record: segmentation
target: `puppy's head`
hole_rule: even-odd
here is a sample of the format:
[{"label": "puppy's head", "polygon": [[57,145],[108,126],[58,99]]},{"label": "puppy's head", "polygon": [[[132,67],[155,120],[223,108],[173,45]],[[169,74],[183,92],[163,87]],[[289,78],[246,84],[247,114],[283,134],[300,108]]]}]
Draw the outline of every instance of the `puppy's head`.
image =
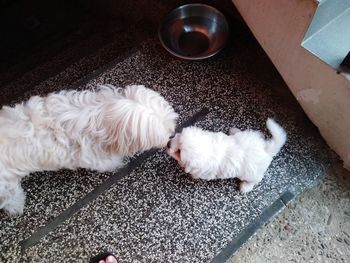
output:
[{"label": "puppy's head", "polygon": [[123,92],[122,98],[107,106],[104,115],[104,126],[107,134],[106,147],[110,152],[127,156],[131,156],[137,152],[148,150],[152,148],[161,148],[166,146],[170,136],[174,133],[176,122],[178,115],[166,100],[158,93],[143,86],[127,86]]},{"label": "puppy's head", "polygon": [[214,161],[213,154],[213,148],[215,143],[212,137],[212,133],[204,131],[196,127],[190,127],[182,129],[184,130],[180,133],[178,133],[167,143],[167,153],[176,160],[177,160],[180,166],[184,168],[185,172],[191,174],[193,178],[211,179],[209,177],[217,171],[213,171],[217,168],[218,163]]}]

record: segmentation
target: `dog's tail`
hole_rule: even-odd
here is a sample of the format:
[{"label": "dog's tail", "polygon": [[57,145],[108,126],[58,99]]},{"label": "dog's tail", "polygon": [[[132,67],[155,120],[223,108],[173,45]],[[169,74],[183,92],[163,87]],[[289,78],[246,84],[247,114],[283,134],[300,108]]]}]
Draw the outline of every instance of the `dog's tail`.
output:
[{"label": "dog's tail", "polygon": [[274,120],[272,118],[268,118],[266,124],[268,129],[272,135],[272,138],[267,142],[266,146],[266,150],[272,157],[276,155],[278,153],[285,143],[287,139],[287,135],[285,130]]}]

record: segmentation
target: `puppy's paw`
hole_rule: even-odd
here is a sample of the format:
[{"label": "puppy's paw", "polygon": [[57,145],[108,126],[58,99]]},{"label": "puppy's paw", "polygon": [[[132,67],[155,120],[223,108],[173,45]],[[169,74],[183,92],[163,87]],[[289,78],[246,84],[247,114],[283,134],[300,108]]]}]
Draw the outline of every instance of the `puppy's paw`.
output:
[{"label": "puppy's paw", "polygon": [[168,148],[167,151],[168,155],[175,159],[175,160],[179,162],[180,160],[180,151],[179,149],[175,150],[177,149]]},{"label": "puppy's paw", "polygon": [[245,193],[246,193],[250,192],[253,188],[255,184],[253,183],[248,182],[246,181],[242,181],[240,184],[240,192]]},{"label": "puppy's paw", "polygon": [[240,129],[233,127],[229,129],[229,135],[233,135],[241,131]]}]

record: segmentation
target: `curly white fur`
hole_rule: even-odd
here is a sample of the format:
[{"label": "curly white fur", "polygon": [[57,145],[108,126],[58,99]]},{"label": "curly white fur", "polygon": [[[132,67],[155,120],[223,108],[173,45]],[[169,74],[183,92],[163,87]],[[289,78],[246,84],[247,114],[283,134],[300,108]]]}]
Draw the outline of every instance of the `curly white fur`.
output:
[{"label": "curly white fur", "polygon": [[261,181],[274,156],[280,151],[281,147],[285,144],[287,137],[286,133],[282,127],[276,123],[273,119],[269,118],[266,124],[272,136],[271,140],[266,140],[261,132],[251,130],[241,131],[236,128],[230,128],[230,136],[221,132],[217,133],[206,131],[196,127],[190,127],[183,129],[182,134],[176,134],[174,138],[169,141],[168,146],[168,154],[177,160],[180,165],[184,168],[186,173],[190,173],[194,179],[198,178],[207,180],[218,179],[233,178],[237,177],[241,180],[240,187],[240,192],[248,192],[252,190],[254,186]]},{"label": "curly white fur", "polygon": [[0,111],[0,209],[2,208],[10,214],[21,214],[24,206],[25,196],[20,184],[22,178],[32,172],[46,170],[57,170],[62,168],[75,169],[80,167],[100,171],[110,171],[122,166],[122,157],[131,155],[155,147],[164,147],[174,132],[177,116],[173,109],[165,99],[154,91],[141,86],[128,86],[124,89],[116,88],[111,86],[100,86],[96,91],[63,91],[43,97],[35,96],[30,98],[27,102],[18,104],[13,107],[4,106]]}]

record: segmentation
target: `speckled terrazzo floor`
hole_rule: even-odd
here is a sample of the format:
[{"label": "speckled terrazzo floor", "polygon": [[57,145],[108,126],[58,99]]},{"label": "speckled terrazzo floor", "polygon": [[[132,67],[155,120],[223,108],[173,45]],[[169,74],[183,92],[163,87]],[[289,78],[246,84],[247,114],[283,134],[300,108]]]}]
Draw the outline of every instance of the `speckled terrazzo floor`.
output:
[{"label": "speckled terrazzo floor", "polygon": [[[286,190],[296,194],[311,186],[324,172],[331,160],[330,151],[294,99],[270,62],[255,41],[244,32],[237,31],[234,39],[224,51],[214,58],[200,62],[186,62],[171,57],[163,51],[156,39],[145,42],[125,59],[96,74],[79,88],[89,88],[102,83],[109,83],[119,86],[130,84],[142,84],[158,91],[168,99],[180,115],[179,125],[203,109],[209,110],[194,124],[213,131],[227,131],[231,126],[266,130],[264,126],[267,117],[275,117],[288,132],[288,142],[279,155],[275,158],[264,179],[250,194],[242,195],[237,190],[237,181],[233,180],[209,182],[190,180],[162,150],[135,157],[138,165],[131,165],[128,173],[120,177],[118,173],[100,174],[85,170],[35,174],[25,179],[24,186],[28,194],[24,216],[9,219],[4,213],[0,214],[1,255],[0,261],[9,262],[87,262],[91,256],[105,249],[112,250],[118,256],[119,262],[209,262],[217,260],[218,256],[229,245],[266,211]],[[68,210],[109,178],[116,178],[101,193],[92,197],[77,209]],[[54,82],[49,82],[44,86],[37,86],[26,94],[43,93],[57,89]],[[54,221],[63,214],[67,215],[63,220]]]},{"label": "speckled terrazzo floor", "polygon": [[227,263],[245,263],[258,262],[262,263],[281,262],[307,262],[311,263],[326,262],[350,262],[350,171],[345,170],[341,161],[333,164],[326,174],[326,176],[310,189],[305,191],[288,204],[287,208],[277,216],[268,224],[256,233]]}]

